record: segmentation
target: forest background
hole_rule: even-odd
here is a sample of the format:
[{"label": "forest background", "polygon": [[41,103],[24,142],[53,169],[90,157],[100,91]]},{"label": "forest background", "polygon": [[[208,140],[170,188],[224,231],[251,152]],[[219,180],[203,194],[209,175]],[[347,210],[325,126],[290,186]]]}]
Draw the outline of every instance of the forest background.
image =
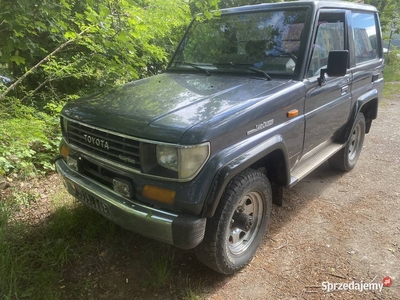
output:
[{"label": "forest background", "polygon": [[[60,137],[59,120],[59,112],[66,102],[108,87],[147,77],[162,72],[190,21],[198,12],[203,12],[206,18],[212,17],[210,11],[214,9],[266,2],[277,2],[279,1],[239,0],[51,0],[36,1],[28,0],[19,0],[11,1],[1,0],[0,23],[0,123],[0,176],[6,176],[8,180],[43,175],[54,170],[51,161],[57,154]],[[380,12],[382,24],[386,35],[396,34],[399,30],[397,9],[400,0],[366,0],[365,2],[377,6]]]}]

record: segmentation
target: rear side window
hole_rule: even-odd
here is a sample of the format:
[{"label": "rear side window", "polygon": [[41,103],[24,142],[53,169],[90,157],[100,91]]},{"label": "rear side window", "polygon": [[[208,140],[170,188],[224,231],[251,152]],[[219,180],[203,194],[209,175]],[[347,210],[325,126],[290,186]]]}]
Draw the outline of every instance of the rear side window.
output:
[{"label": "rear side window", "polygon": [[362,13],[352,12],[352,21],[353,31],[355,50],[355,58],[356,64],[360,64],[368,61],[373,60],[378,58],[378,48],[376,19],[373,13]]}]

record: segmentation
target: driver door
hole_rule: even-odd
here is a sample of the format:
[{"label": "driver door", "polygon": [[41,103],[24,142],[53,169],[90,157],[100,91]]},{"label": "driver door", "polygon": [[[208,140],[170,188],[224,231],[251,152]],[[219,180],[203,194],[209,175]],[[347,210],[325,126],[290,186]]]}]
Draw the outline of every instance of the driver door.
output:
[{"label": "driver door", "polygon": [[326,82],[321,86],[317,83],[321,68],[326,68],[329,52],[333,50],[344,50],[348,48],[346,40],[347,32],[345,19],[345,11],[331,10],[322,10],[318,20],[314,42],[312,56],[308,71],[307,78],[304,82],[306,87],[305,116],[305,137],[303,153],[307,153],[314,148],[338,134],[347,122],[350,115],[351,101],[351,86],[350,84],[351,74],[349,70],[345,76],[332,78],[325,74]]}]

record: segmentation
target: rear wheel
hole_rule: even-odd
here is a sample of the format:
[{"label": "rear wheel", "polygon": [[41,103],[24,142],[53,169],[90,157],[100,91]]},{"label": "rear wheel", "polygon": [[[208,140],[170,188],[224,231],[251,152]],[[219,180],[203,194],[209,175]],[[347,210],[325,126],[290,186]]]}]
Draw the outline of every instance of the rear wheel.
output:
[{"label": "rear wheel", "polygon": [[365,135],[366,125],[365,119],[363,114],[359,113],[356,117],[355,121],[353,125],[352,130],[344,148],[337,153],[329,159],[329,164],[334,168],[343,171],[347,172],[353,169],[360,155],[363,145]]},{"label": "rear wheel", "polygon": [[209,267],[223,274],[232,274],[245,266],[252,258],[262,240],[266,230],[270,216],[272,204],[271,188],[268,180],[265,175],[252,169],[247,169],[233,178],[227,187],[216,211],[213,217],[207,221],[205,236],[201,244],[195,248],[195,253],[198,259]]}]

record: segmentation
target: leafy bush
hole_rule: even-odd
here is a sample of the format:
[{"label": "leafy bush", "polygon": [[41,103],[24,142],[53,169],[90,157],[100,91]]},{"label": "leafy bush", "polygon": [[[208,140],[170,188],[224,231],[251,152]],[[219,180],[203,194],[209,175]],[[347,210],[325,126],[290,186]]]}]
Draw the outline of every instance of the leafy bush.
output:
[{"label": "leafy bush", "polygon": [[2,113],[0,117],[3,119],[0,125],[0,173],[5,174],[9,174],[15,171],[19,171],[21,175],[28,176],[39,174],[43,174],[53,169],[51,161],[57,153],[60,137],[59,120],[56,113],[59,109],[59,105],[51,104],[47,106],[48,113],[39,111],[34,108],[22,105],[13,98],[10,106],[3,105]]},{"label": "leafy bush", "polygon": [[58,114],[63,104],[70,100],[109,86],[156,74],[162,70],[174,49],[191,17],[187,0],[117,1],[68,0],[56,1],[50,0],[38,4],[32,1],[16,0],[11,2],[4,2],[0,11],[0,31],[3,37],[0,41],[0,75],[15,78],[16,82],[9,88],[0,83],[0,174],[21,174],[26,176],[45,173],[52,169],[51,161],[57,153],[59,140]]}]

